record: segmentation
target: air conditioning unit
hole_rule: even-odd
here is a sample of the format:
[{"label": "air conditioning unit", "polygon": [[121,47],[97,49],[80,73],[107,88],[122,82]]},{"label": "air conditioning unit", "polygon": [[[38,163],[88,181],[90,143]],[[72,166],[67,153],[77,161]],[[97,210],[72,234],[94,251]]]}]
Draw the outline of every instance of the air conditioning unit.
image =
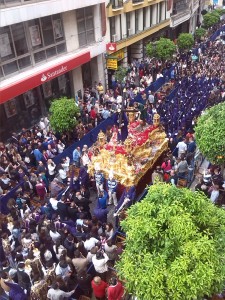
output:
[{"label": "air conditioning unit", "polygon": [[133,29],[131,28],[129,29],[128,30],[128,36],[131,36],[133,33]]},{"label": "air conditioning unit", "polygon": [[115,35],[112,35],[112,42],[116,42],[118,39],[117,34],[113,34]]}]

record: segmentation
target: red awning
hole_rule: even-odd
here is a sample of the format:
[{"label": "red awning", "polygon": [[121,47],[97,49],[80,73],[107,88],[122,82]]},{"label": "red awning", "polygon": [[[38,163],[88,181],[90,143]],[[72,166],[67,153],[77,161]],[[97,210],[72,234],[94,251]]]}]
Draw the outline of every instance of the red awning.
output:
[{"label": "red awning", "polygon": [[4,81],[0,89],[0,104],[1,104],[25,92],[34,88],[63,74],[78,67],[87,62],[91,59],[89,51],[85,53],[81,54],[67,57],[59,62],[50,67],[46,68],[46,64],[44,64],[42,69],[39,68],[37,72],[33,72],[27,71],[30,73],[26,76],[26,72],[20,74],[21,78],[18,80],[13,81],[8,84],[4,85]]}]

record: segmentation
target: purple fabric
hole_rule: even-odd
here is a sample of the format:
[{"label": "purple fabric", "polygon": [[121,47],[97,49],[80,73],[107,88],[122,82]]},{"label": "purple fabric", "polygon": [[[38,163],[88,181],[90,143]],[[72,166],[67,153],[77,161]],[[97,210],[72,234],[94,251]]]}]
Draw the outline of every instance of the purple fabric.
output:
[{"label": "purple fabric", "polygon": [[23,290],[18,284],[7,282],[5,282],[6,285],[10,287],[9,295],[10,299],[15,300],[27,300],[28,298],[26,294],[25,294]]}]

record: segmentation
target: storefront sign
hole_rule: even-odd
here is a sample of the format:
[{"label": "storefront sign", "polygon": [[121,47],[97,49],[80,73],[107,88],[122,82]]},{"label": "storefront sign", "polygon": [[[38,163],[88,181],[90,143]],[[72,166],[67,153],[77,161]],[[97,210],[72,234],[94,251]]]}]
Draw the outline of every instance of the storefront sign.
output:
[{"label": "storefront sign", "polygon": [[108,56],[109,59],[115,59],[115,58],[119,61],[123,59],[124,59],[124,50],[122,49]]},{"label": "storefront sign", "polygon": [[[50,66],[47,70],[44,64],[43,69],[36,72],[28,71],[23,73],[22,79],[16,81],[6,86],[0,87],[0,103],[3,103],[36,87],[72,70],[90,61],[91,57],[90,56],[90,51],[82,54],[78,55],[77,54],[70,58],[66,57],[64,61],[53,66]],[[25,76],[26,73],[30,75]]]},{"label": "storefront sign", "polygon": [[107,59],[107,69],[117,70],[118,66],[118,62],[116,58],[114,59]]},{"label": "storefront sign", "polygon": [[117,48],[117,47],[116,43],[110,43],[106,44],[106,51],[109,52],[115,52]]}]

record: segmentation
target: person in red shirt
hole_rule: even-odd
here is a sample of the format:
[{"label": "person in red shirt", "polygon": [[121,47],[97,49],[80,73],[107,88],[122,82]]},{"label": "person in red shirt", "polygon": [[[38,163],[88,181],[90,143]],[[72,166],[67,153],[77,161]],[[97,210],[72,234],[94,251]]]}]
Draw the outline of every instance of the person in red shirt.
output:
[{"label": "person in red shirt", "polygon": [[97,112],[96,114],[95,108],[93,105],[91,108],[90,114],[90,118],[93,120],[95,120],[96,116],[97,118]]},{"label": "person in red shirt", "polygon": [[98,276],[94,277],[94,278],[91,283],[93,291],[94,294],[97,300],[105,300],[106,298],[106,290],[108,286],[108,285],[105,281],[101,280],[102,279]]},{"label": "person in red shirt", "polygon": [[124,288],[121,283],[116,279],[118,278],[112,277],[110,280],[110,285],[109,285],[107,293],[108,293],[108,300],[121,300],[123,298],[124,292]]}]

